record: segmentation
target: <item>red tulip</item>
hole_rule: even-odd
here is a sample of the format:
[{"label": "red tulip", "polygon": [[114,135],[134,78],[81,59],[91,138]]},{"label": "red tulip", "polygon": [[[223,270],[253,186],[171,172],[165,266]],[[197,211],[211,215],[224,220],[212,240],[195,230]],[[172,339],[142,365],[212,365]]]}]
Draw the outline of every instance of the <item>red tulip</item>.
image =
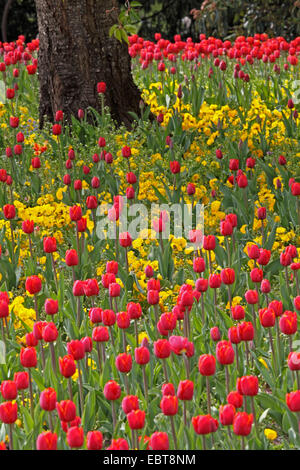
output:
[{"label": "red tulip", "polygon": [[101,450],[103,445],[103,436],[101,432],[99,431],[91,431],[87,433],[87,449],[90,450]]},{"label": "red tulip", "polygon": [[81,448],[84,442],[84,433],[83,428],[75,426],[68,428],[67,435],[67,439],[68,445],[72,448]]},{"label": "red tulip", "polygon": [[57,434],[53,433],[49,431],[44,431],[43,433],[39,434],[36,442],[36,446],[37,450],[44,450],[42,451],[49,450],[57,450]]},{"label": "red tulip", "polygon": [[105,384],[103,393],[104,393],[105,398],[109,400],[116,400],[120,397],[121,393],[121,389],[118,383],[113,380],[111,380]]},{"label": "red tulip", "polygon": [[233,430],[234,434],[244,436],[246,436],[250,434],[253,422],[253,416],[252,414],[248,414],[245,412],[237,412],[234,418],[233,425]]},{"label": "red tulip", "polygon": [[18,391],[16,382],[15,382],[11,380],[6,380],[1,383],[1,388],[0,386],[1,393],[5,401],[6,400],[15,400],[17,397],[17,393]]},{"label": "red tulip", "polygon": [[65,355],[63,358],[59,357],[59,366],[60,372],[63,376],[67,378],[71,377],[75,374],[76,370],[76,365],[74,361],[74,359],[72,355]]},{"label": "red tulip", "polygon": [[14,423],[17,419],[17,414],[18,408],[17,403],[14,403],[14,404],[10,401],[6,402],[4,402],[0,404],[0,421],[1,421],[6,424],[10,424]]},{"label": "red tulip", "polygon": [[180,381],[178,386],[177,393],[177,397],[181,400],[185,401],[186,400],[191,400],[193,399],[194,387],[194,383],[190,380],[182,380],[184,381]]},{"label": "red tulip", "polygon": [[51,387],[49,387],[41,392],[40,397],[40,405],[43,410],[47,411],[51,411],[55,410],[56,406],[56,400],[57,396],[55,390]]},{"label": "red tulip", "polygon": [[208,414],[209,415],[201,415],[194,417],[192,417],[192,422],[194,429],[196,433],[202,435],[206,435],[217,431],[219,425],[218,421]]},{"label": "red tulip", "polygon": [[214,356],[208,354],[204,354],[199,357],[198,366],[200,374],[204,376],[210,376],[215,374],[216,368],[216,360]]},{"label": "red tulip", "polygon": [[143,428],[145,424],[145,411],[144,411],[137,409],[138,410],[133,410],[127,414],[127,418],[130,429],[134,430]]},{"label": "red tulip", "polygon": [[151,435],[150,439],[149,444],[150,449],[155,450],[169,450],[169,441],[167,433],[163,432],[156,432]]},{"label": "red tulip", "polygon": [[60,421],[69,422],[73,421],[76,417],[76,406],[73,401],[69,400],[64,400],[56,403],[56,407]]}]

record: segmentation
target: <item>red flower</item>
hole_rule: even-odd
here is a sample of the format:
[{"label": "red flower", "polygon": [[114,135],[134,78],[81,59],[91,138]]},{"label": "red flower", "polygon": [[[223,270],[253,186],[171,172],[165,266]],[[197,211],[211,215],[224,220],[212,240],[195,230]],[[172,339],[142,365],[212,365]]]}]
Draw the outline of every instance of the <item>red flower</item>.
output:
[{"label": "red flower", "polygon": [[172,416],[178,413],[178,399],[176,396],[172,395],[164,395],[160,403],[160,407],[163,413],[167,416]]},{"label": "red flower", "polygon": [[221,335],[218,327],[217,326],[210,328],[210,335],[212,340],[215,341],[219,341],[221,337]]},{"label": "red flower", "polygon": [[3,207],[3,209],[4,217],[8,220],[15,218],[16,214],[16,210],[14,205],[8,204]]},{"label": "red flower", "polygon": [[264,308],[259,310],[259,316],[260,322],[263,327],[273,327],[275,324],[275,320],[276,318],[274,310],[270,308]]},{"label": "red flower", "polygon": [[57,450],[57,434],[53,433],[49,431],[42,432],[44,433],[39,434],[36,442],[36,446],[37,450]]},{"label": "red flower", "polygon": [[71,250],[67,250],[66,253],[65,257],[66,265],[70,267],[75,266],[77,266],[79,261],[77,251],[74,249],[69,249]]},{"label": "red flower", "polygon": [[233,423],[234,417],[236,412],[235,407],[231,404],[227,404],[223,406],[220,406],[219,413],[219,419],[221,424],[226,426],[228,425],[232,425]]},{"label": "red flower", "polygon": [[76,365],[74,361],[74,359],[72,355],[65,355],[63,358],[59,357],[59,366],[60,372],[64,377],[68,378],[74,375],[76,371]]},{"label": "red flower", "polygon": [[290,352],[288,358],[288,366],[290,370],[300,370],[300,353],[296,352]]},{"label": "red flower", "polygon": [[75,426],[68,428],[67,435],[67,439],[68,445],[72,448],[81,448],[84,442],[84,433],[83,428]]},{"label": "red flower", "polygon": [[194,389],[194,385],[193,381],[189,380],[182,380],[184,381],[180,381],[178,386],[177,393],[177,397],[181,400],[185,401],[186,400],[192,400],[193,398]]},{"label": "red flower", "polygon": [[201,415],[194,417],[192,417],[192,422],[194,429],[196,433],[202,435],[206,435],[217,431],[219,425],[218,421],[208,414],[209,415]]},{"label": "red flower", "polygon": [[99,431],[91,431],[87,433],[87,449],[90,450],[101,450],[103,445],[103,436],[101,432]]},{"label": "red flower", "polygon": [[67,348],[68,354],[73,356],[74,360],[80,360],[84,358],[85,354],[84,346],[83,345],[80,340],[73,340],[68,343],[67,344]]},{"label": "red flower", "polygon": [[47,411],[51,411],[55,410],[56,406],[56,400],[57,398],[55,390],[53,388],[49,387],[41,392],[40,397],[40,405],[43,410]]},{"label": "red flower", "polygon": [[256,290],[248,290],[245,294],[245,298],[247,302],[247,303],[252,305],[258,303],[258,294]]},{"label": "red flower", "polygon": [[79,221],[82,217],[82,210],[80,206],[76,205],[71,207],[70,207],[69,211],[70,219],[73,221]]},{"label": "red flower", "polygon": [[33,233],[34,229],[34,222],[30,220],[26,220],[22,222],[22,229],[24,233],[29,234]]},{"label": "red flower", "polygon": [[198,366],[200,374],[204,376],[210,376],[215,374],[216,368],[216,360],[214,356],[208,354],[204,354],[199,357]]},{"label": "red flower", "polygon": [[249,341],[253,340],[254,336],[254,328],[252,323],[250,322],[243,322],[238,325],[238,329],[240,337],[242,341]]},{"label": "red flower", "polygon": [[258,378],[255,376],[250,375],[248,376],[244,376],[239,379],[238,380],[238,387],[237,387],[242,393],[240,394],[248,396],[253,396],[257,395],[258,391]]},{"label": "red flower", "polygon": [[17,391],[18,393],[17,385],[14,381],[10,380],[6,380],[1,383],[1,388],[0,386],[1,393],[5,401],[6,400],[15,400],[17,397]]},{"label": "red flower", "polygon": [[127,418],[130,429],[134,430],[143,428],[145,424],[145,411],[144,411],[137,409],[138,410],[133,410],[127,414]]},{"label": "red flower", "polygon": [[104,325],[107,326],[111,326],[115,324],[116,320],[116,316],[113,310],[107,309],[103,311],[102,316],[102,320]]},{"label": "red flower", "polygon": [[122,401],[122,408],[124,412],[126,415],[132,411],[135,410],[139,409],[139,404],[138,397],[134,395],[128,395],[124,397]]},{"label": "red flower", "polygon": [[28,292],[32,295],[36,294],[40,291],[42,287],[42,283],[40,278],[38,276],[34,275],[29,277],[26,280],[25,287]]},{"label": "red flower", "polygon": [[122,232],[124,233],[120,233],[119,238],[119,242],[122,247],[127,248],[132,245],[132,239],[129,233],[127,232]]},{"label": "red flower", "polygon": [[279,321],[279,325],[280,329],[284,334],[289,335],[296,333],[297,329],[297,313],[295,312],[289,311],[285,311],[281,317]]},{"label": "red flower", "polygon": [[52,322],[50,322],[44,326],[42,333],[43,340],[46,342],[53,342],[57,339],[58,335],[58,331],[55,324]]},{"label": "red flower", "polygon": [[104,393],[105,398],[109,400],[116,400],[120,397],[121,393],[121,389],[118,383],[113,380],[111,380],[105,384],[103,393]]},{"label": "red flower", "polygon": [[130,316],[128,312],[126,311],[121,311],[123,312],[118,312],[116,318],[118,328],[125,329],[129,328],[130,324]]},{"label": "red flower", "polygon": [[175,396],[175,389],[173,384],[171,383],[167,383],[162,385],[162,395],[165,396],[171,396],[169,395]]},{"label": "red flower", "polygon": [[171,353],[171,347],[169,341],[165,339],[161,339],[154,342],[154,352],[155,356],[161,359],[164,359],[169,357]]},{"label": "red flower", "polygon": [[54,237],[45,237],[43,241],[43,246],[45,253],[52,253],[57,251],[56,240]]},{"label": "red flower", "polygon": [[130,354],[122,353],[117,356],[115,362],[117,369],[122,373],[129,373],[132,367],[132,358]]},{"label": "red flower", "polygon": [[50,299],[46,299],[44,306],[46,314],[49,315],[55,315],[58,311],[58,300]]},{"label": "red flower", "polygon": [[203,243],[203,248],[206,250],[214,250],[216,245],[216,240],[214,235],[207,235],[209,236],[204,236]]},{"label": "red flower", "polygon": [[150,449],[155,450],[169,450],[169,441],[167,433],[163,432],[155,432],[151,435],[149,443]]},{"label": "red flower", "polygon": [[234,269],[230,268],[226,268],[221,271],[221,278],[222,282],[226,285],[230,285],[234,283],[235,281],[235,273]]},{"label": "red flower", "polygon": [[107,449],[108,450],[129,450],[129,446],[127,441],[126,440],[122,438],[117,438],[119,439],[112,439],[111,444]]},{"label": "red flower", "polygon": [[22,366],[26,368],[36,367],[37,363],[37,356],[36,351],[34,347],[30,347],[28,348],[22,348],[20,354],[20,361]]},{"label": "red flower", "polygon": [[106,83],[104,82],[98,82],[97,85],[97,90],[98,94],[104,94],[106,91]]},{"label": "red flower", "polygon": [[61,134],[62,130],[62,129],[60,124],[54,124],[52,128],[52,131],[53,135],[57,136]]},{"label": "red flower", "polygon": [[299,390],[289,393],[286,394],[286,403],[289,408],[292,412],[300,412],[300,390]]},{"label": "red flower", "polygon": [[253,422],[253,416],[252,414],[248,414],[245,412],[237,412],[234,418],[233,425],[233,432],[237,435],[246,436],[250,434]]},{"label": "red flower", "polygon": [[230,342],[225,340],[224,340],[217,343],[216,350],[216,355],[217,359],[221,364],[226,365],[231,364],[235,361],[234,360],[235,355],[234,350]]},{"label": "red flower", "polygon": [[237,391],[231,391],[227,396],[227,402],[232,405],[236,408],[239,408],[243,406],[243,396]]},{"label": "red flower", "polygon": [[11,424],[15,422],[17,419],[17,414],[18,408],[17,403],[13,403],[9,401],[8,402],[4,402],[0,404],[0,419],[3,423],[7,424]]},{"label": "red flower", "polygon": [[64,400],[56,403],[56,407],[60,421],[69,422],[73,421],[76,417],[76,406],[73,401],[69,400]]},{"label": "red flower", "polygon": [[27,371],[23,371],[25,372],[16,372],[14,375],[14,382],[16,383],[18,391],[19,390],[24,390],[28,388],[29,384],[29,376]]},{"label": "red flower", "polygon": [[96,279],[86,279],[88,280],[84,281],[84,293],[87,297],[96,296],[99,294],[99,288],[98,283]]},{"label": "red flower", "polygon": [[170,169],[173,174],[176,174],[180,172],[180,164],[179,162],[175,160],[176,161],[170,161]]},{"label": "red flower", "polygon": [[147,364],[150,360],[150,353],[147,347],[142,346],[135,349],[135,360],[139,365],[143,365]]}]

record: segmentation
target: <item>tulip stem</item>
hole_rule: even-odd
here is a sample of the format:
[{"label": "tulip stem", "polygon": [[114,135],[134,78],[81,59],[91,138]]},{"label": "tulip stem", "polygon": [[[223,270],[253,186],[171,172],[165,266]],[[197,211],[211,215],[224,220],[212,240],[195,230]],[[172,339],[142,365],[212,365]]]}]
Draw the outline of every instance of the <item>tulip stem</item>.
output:
[{"label": "tulip stem", "polygon": [[31,416],[34,421],[34,411],[33,396],[32,381],[31,372],[30,368],[28,368],[29,384],[30,398]]},{"label": "tulip stem", "polygon": [[239,357],[238,348],[238,344],[235,344],[236,360],[236,365],[238,371],[239,368]]},{"label": "tulip stem", "polygon": [[[139,345],[138,336],[138,326],[137,319],[135,319],[134,322],[135,337],[136,341],[136,347],[140,346]],[[124,349],[124,352],[126,352],[126,349]]]},{"label": "tulip stem", "polygon": [[254,304],[251,305],[252,309],[253,322],[254,332],[254,338],[256,338],[256,314]]},{"label": "tulip stem", "polygon": [[126,267],[127,275],[129,275],[129,270],[128,255],[128,250],[126,246],[125,249],[125,255]]},{"label": "tulip stem", "polygon": [[80,362],[78,359],[77,364],[78,371],[79,387],[80,405],[81,412],[81,416],[83,415],[84,407],[83,389],[82,377],[81,372],[81,367]]},{"label": "tulip stem", "polygon": [[4,319],[2,318],[0,319],[1,321],[1,330],[2,338],[5,348],[6,346],[6,339],[5,334],[4,323]]},{"label": "tulip stem", "polygon": [[273,358],[274,366],[275,375],[276,375],[277,369],[277,364],[275,352],[273,341],[272,335],[271,328],[269,328],[269,337],[271,348]]},{"label": "tulip stem", "polygon": [[226,242],[226,246],[228,258],[228,264],[229,268],[231,266],[231,262],[230,249],[228,237],[225,237]]},{"label": "tulip stem", "polygon": [[277,346],[279,361],[279,366],[281,362],[281,343],[280,336],[279,321],[279,317],[276,317],[276,326],[277,342]]},{"label": "tulip stem", "polygon": [[184,421],[184,425],[187,426],[187,415],[186,410],[187,412],[186,407],[186,402],[184,399],[183,404],[183,409]]},{"label": "tulip stem", "polygon": [[78,296],[77,299],[77,325],[79,329],[81,325],[81,311],[80,296]]},{"label": "tulip stem", "polygon": [[[296,373],[297,385],[297,389],[300,390],[300,381],[299,370],[297,370]],[[300,433],[300,429],[299,427],[299,431]]]},{"label": "tulip stem", "polygon": [[158,304],[155,304],[154,307],[155,318],[156,324],[156,326],[159,320],[158,313]]},{"label": "tulip stem", "polygon": [[109,326],[110,336],[113,348],[114,347],[115,347],[114,337],[113,335],[113,331],[111,326]]},{"label": "tulip stem", "polygon": [[130,390],[128,378],[127,374],[125,372],[124,376],[125,386],[127,394],[128,395],[130,394]]},{"label": "tulip stem", "polygon": [[54,430],[54,427],[52,413],[53,412],[49,411],[49,424],[50,430],[53,434]]},{"label": "tulip stem", "polygon": [[241,450],[245,450],[245,443],[244,436],[241,436]]},{"label": "tulip stem", "polygon": [[164,374],[166,382],[167,383],[169,382],[167,369],[166,364],[164,359],[162,359],[162,362]]},{"label": "tulip stem", "polygon": [[259,435],[258,424],[257,422],[255,409],[254,398],[253,396],[249,397],[251,398],[251,407],[254,420],[255,427],[257,438]]},{"label": "tulip stem", "polygon": [[37,300],[37,297],[38,296],[34,295],[34,306],[36,314],[36,321],[39,321],[40,320],[39,315],[38,304]]},{"label": "tulip stem", "polygon": [[147,378],[145,369],[145,365],[142,365],[142,370],[144,386],[145,398],[148,403],[148,389]]},{"label": "tulip stem", "polygon": [[204,292],[202,292],[201,295],[201,302],[202,318],[202,325],[204,328],[205,320],[205,316],[204,301]]},{"label": "tulip stem", "polygon": [[248,341],[245,341],[245,347],[246,357],[247,369],[249,369],[249,354]]},{"label": "tulip stem", "polygon": [[139,450],[139,443],[138,434],[138,430],[135,430],[136,444],[136,449]]},{"label": "tulip stem", "polygon": [[13,450],[13,423],[10,423],[9,426],[9,450]]},{"label": "tulip stem", "polygon": [[187,356],[186,355],[182,356],[184,357],[184,361],[186,370],[186,374],[188,380],[189,379],[190,373],[189,361]]},{"label": "tulip stem", "polygon": [[55,284],[57,292],[58,292],[58,282],[56,269],[55,264],[53,253],[51,253],[51,260],[53,271]]},{"label": "tulip stem", "polygon": [[228,367],[229,366],[225,365],[225,370],[226,386],[226,391],[227,395],[228,395],[230,391],[229,378],[229,372]]},{"label": "tulip stem", "polygon": [[96,346],[98,359],[99,373],[102,374],[101,354],[100,347],[100,342],[96,342]]},{"label": "tulip stem", "polygon": [[113,434],[112,432],[113,436],[115,431],[116,425],[116,413],[113,399],[111,402],[112,409],[112,413],[113,427]]},{"label": "tulip stem", "polygon": [[125,331],[126,330],[122,329],[122,335],[123,349],[125,353],[126,351],[126,346],[127,348],[126,340],[126,336]]},{"label": "tulip stem", "polygon": [[12,220],[10,220],[11,240],[12,238],[12,261],[14,265],[15,263],[15,245],[14,236]]},{"label": "tulip stem", "polygon": [[31,257],[34,262],[35,260],[33,254],[32,243],[31,236],[30,234],[28,235],[29,241],[29,248]]},{"label": "tulip stem", "polygon": [[204,433],[202,436],[202,450],[206,450],[206,441]]},{"label": "tulip stem", "polygon": [[209,376],[206,376],[206,383],[207,399],[207,404],[208,414],[211,414],[211,402],[210,387]]},{"label": "tulip stem", "polygon": [[53,370],[55,374],[56,376],[57,374],[56,361],[54,345],[53,342],[50,342],[50,348],[52,364]]},{"label": "tulip stem", "polygon": [[174,421],[174,417],[172,416],[170,416],[171,424],[172,433],[173,437],[174,445],[174,449],[177,450],[178,448],[176,435]]},{"label": "tulip stem", "polygon": [[68,379],[68,391],[70,400],[73,401],[72,383],[72,380],[70,376]]}]

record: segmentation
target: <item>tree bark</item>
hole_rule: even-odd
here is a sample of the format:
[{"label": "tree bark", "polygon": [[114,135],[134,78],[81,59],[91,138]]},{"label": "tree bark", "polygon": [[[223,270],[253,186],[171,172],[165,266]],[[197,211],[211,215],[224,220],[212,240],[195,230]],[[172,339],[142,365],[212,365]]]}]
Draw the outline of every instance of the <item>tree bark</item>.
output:
[{"label": "tree bark", "polygon": [[37,10],[40,45],[38,63],[40,86],[40,127],[43,127],[45,117],[53,122],[56,110],[62,110],[67,120],[73,115],[77,116],[78,110],[90,107],[101,111],[99,96],[97,92],[97,82],[106,82],[105,104],[109,106],[113,119],[130,127],[133,118],[128,114],[130,110],[140,115],[140,103],[141,95],[132,78],[130,57],[128,52],[127,45],[109,37],[109,28],[118,22],[118,9],[116,0],[35,0]]}]

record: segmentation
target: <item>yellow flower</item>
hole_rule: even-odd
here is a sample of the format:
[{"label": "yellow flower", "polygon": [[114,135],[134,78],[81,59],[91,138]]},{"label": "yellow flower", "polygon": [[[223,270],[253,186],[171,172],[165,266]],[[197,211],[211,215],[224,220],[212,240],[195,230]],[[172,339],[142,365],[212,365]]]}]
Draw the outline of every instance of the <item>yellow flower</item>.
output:
[{"label": "yellow flower", "polygon": [[264,367],[268,369],[268,366],[265,360],[261,357],[260,356],[259,361],[260,363],[264,365]]},{"label": "yellow flower", "polygon": [[264,431],[264,434],[268,440],[272,440],[271,441],[277,438],[277,432],[271,429],[266,428]]}]

